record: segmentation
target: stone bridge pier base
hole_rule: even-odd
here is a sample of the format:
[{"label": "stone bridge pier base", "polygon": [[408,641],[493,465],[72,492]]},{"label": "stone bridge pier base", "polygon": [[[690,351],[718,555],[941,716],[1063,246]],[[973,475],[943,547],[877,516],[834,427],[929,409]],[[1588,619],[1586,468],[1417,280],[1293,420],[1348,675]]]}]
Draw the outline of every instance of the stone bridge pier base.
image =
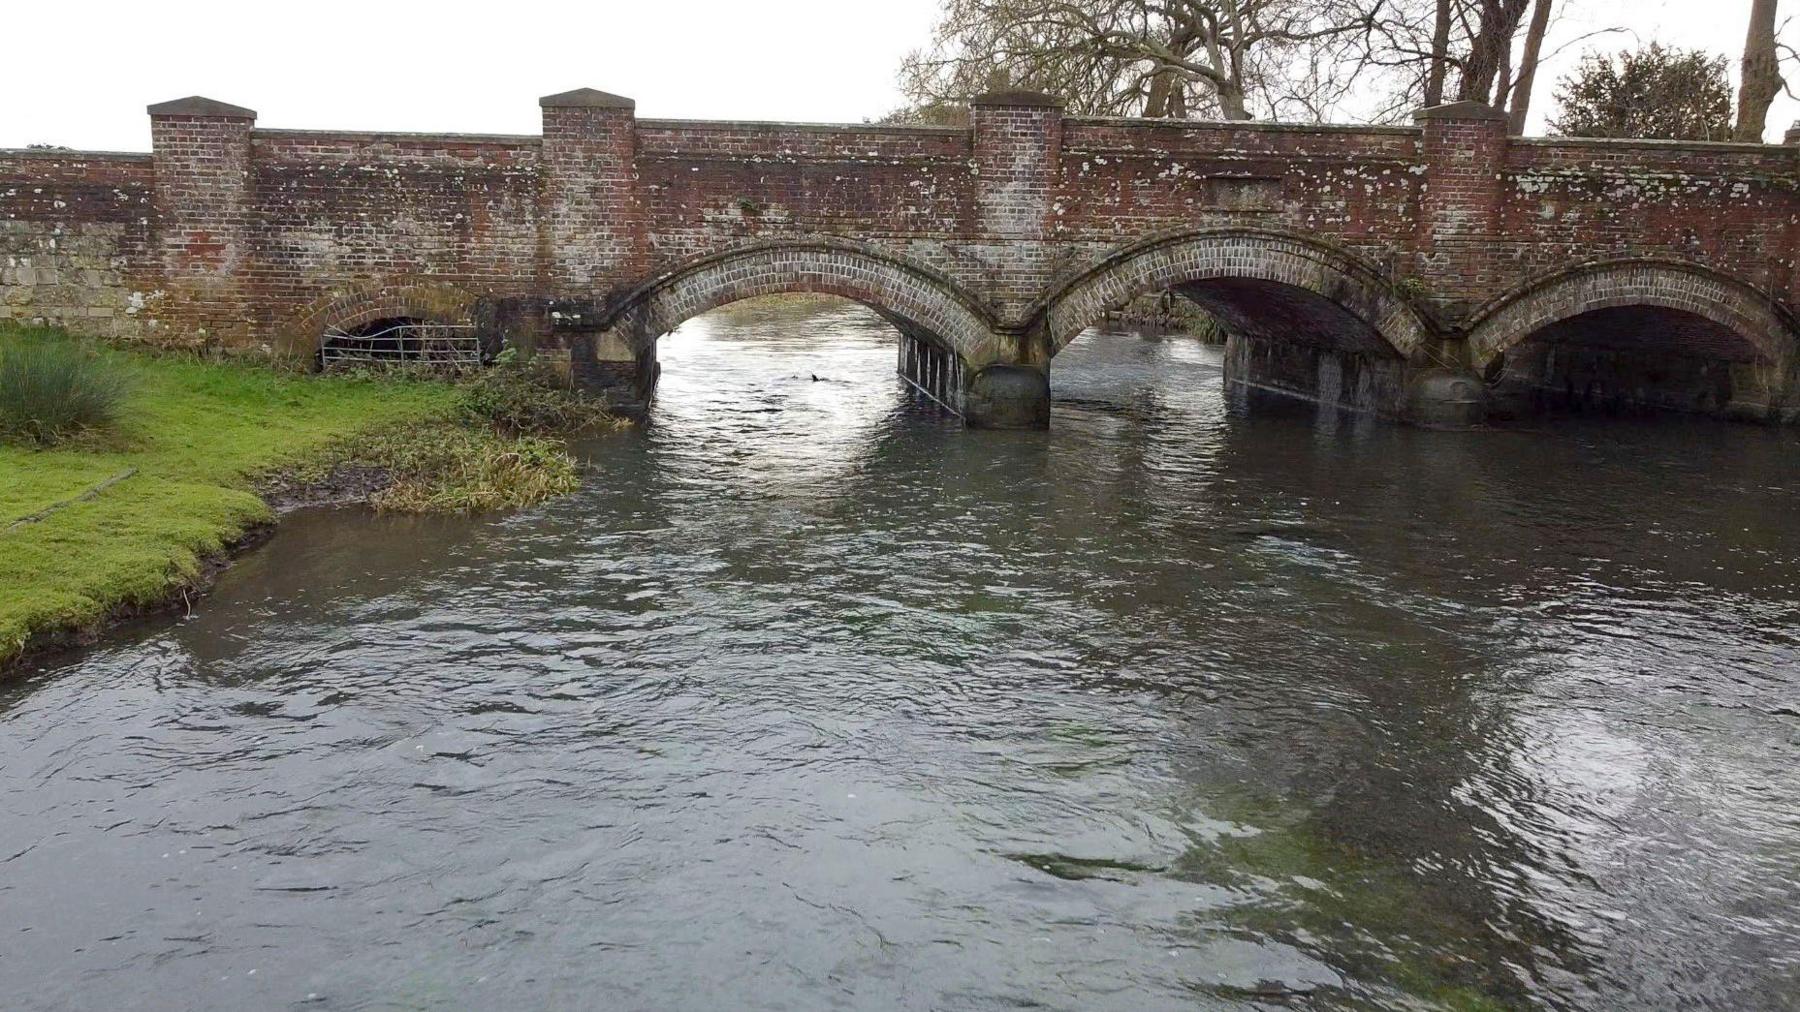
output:
[{"label": "stone bridge pier base", "polygon": [[640,417],[649,410],[660,370],[654,341],[639,351],[615,330],[576,333],[571,340],[571,371],[576,382],[589,391],[604,397],[612,410],[629,417]]},{"label": "stone bridge pier base", "polygon": [[1007,364],[971,365],[958,354],[904,330],[900,339],[898,374],[920,394],[961,417],[970,428],[1013,429],[1043,429],[1049,426],[1050,396],[1047,371],[1040,367]]},{"label": "stone bridge pier base", "polygon": [[1018,364],[992,364],[971,372],[964,390],[964,417],[969,427],[996,429],[1047,429],[1050,424],[1050,392],[1047,370],[1042,367]]},{"label": "stone bridge pier base", "polygon": [[1437,356],[1421,362],[1403,358],[1380,350],[1330,346],[1235,332],[1228,333],[1224,357],[1224,381],[1233,399],[1252,399],[1259,393],[1310,401],[1323,407],[1354,411],[1431,428],[1466,428],[1481,424],[1486,418],[1486,387],[1472,372],[1438,363],[1455,361],[1454,357]]}]

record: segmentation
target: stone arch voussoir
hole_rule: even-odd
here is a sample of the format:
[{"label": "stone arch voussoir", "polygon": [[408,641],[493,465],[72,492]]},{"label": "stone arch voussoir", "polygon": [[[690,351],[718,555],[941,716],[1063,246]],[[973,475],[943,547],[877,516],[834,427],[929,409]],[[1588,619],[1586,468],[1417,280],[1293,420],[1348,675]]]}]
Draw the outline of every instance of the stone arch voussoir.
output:
[{"label": "stone arch voussoir", "polygon": [[1433,330],[1410,302],[1397,293],[1380,272],[1347,251],[1296,235],[1259,229],[1225,228],[1156,237],[1114,250],[1041,299],[1036,314],[1046,332],[1053,355],[1109,310],[1141,295],[1214,279],[1240,279],[1277,283],[1309,291],[1339,306],[1373,330],[1402,358],[1411,357],[1430,342]]},{"label": "stone arch voussoir", "polygon": [[1681,261],[1598,261],[1529,282],[1498,297],[1477,313],[1469,338],[1475,367],[1484,369],[1511,348],[1548,327],[1598,310],[1634,307],[1665,308],[1699,316],[1731,331],[1749,344],[1761,358],[1770,363],[1792,362],[1799,338],[1794,320],[1774,299],[1746,282],[1695,264]]},{"label": "stone arch voussoir", "polygon": [[921,338],[938,343],[975,365],[1007,360],[1009,348],[997,334],[991,313],[950,279],[930,269],[860,244],[824,239],[744,246],[704,256],[663,273],[613,301],[600,326],[620,335],[633,349],[642,351],[687,320],[724,305],[747,298],[801,292],[835,295],[862,303]]}]

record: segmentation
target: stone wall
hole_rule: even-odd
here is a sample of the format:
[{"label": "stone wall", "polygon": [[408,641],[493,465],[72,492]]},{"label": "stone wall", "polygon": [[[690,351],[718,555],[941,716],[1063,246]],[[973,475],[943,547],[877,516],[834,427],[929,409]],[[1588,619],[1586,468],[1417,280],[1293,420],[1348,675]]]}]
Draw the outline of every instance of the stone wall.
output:
[{"label": "stone wall", "polygon": [[150,322],[143,310],[157,297],[156,269],[147,261],[152,212],[152,163],[148,155],[49,151],[0,151],[0,319],[65,326],[73,331],[115,338],[138,337]]}]

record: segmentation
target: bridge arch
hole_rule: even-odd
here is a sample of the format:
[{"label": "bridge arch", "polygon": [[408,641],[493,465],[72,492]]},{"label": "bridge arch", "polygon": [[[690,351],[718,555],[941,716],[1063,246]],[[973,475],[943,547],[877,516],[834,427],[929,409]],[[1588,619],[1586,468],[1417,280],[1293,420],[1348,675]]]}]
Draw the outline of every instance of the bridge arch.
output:
[{"label": "bridge arch", "polygon": [[1589,263],[1521,285],[1493,300],[1478,313],[1470,334],[1471,353],[1478,369],[1485,369],[1512,348],[1535,336],[1567,336],[1584,321],[1605,330],[1618,330],[1633,322],[1645,322],[1653,313],[1663,344],[1678,352],[1740,360],[1752,358],[1775,364],[1791,360],[1797,345],[1795,322],[1771,296],[1740,280],[1702,266],[1681,261],[1623,260]]},{"label": "bridge arch", "polygon": [[1116,249],[1052,291],[1039,304],[1051,356],[1059,352],[1110,309],[1146,293],[1175,289],[1235,330],[1255,332],[1265,330],[1321,344],[1408,358],[1427,345],[1432,331],[1422,316],[1379,272],[1348,251],[1293,233],[1237,227],[1202,230],[1154,237]]},{"label": "bridge arch", "polygon": [[1528,282],[1499,297],[1478,315],[1469,335],[1471,360],[1509,411],[1546,405],[1611,410],[1663,410],[1773,421],[1792,414],[1800,335],[1793,318],[1770,295],[1741,280],[1696,264],[1679,261],[1627,260],[1590,263]]},{"label": "bridge arch", "polygon": [[421,323],[467,328],[475,323],[476,295],[455,285],[423,279],[392,279],[347,283],[330,289],[303,307],[282,330],[280,351],[303,359],[318,355],[328,333],[349,333],[384,320],[411,320]]},{"label": "bridge arch", "polygon": [[611,301],[598,329],[618,336],[633,353],[646,353],[657,339],[690,319],[718,307],[748,298],[787,293],[831,294],[863,304],[896,325],[907,336],[955,353],[974,366],[1003,359],[1006,352],[988,309],[945,275],[890,253],[843,240],[813,239],[801,241],[751,244],[703,256],[667,271]]}]

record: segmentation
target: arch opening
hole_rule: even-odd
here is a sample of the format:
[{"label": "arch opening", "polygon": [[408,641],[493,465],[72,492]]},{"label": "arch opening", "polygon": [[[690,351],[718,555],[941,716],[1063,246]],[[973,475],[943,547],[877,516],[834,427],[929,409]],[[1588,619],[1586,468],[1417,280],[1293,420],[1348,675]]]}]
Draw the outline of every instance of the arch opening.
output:
[{"label": "arch opening", "polygon": [[1227,390],[1259,391],[1387,416],[1404,413],[1409,358],[1426,345],[1429,331],[1420,315],[1372,269],[1350,254],[1294,235],[1232,228],[1149,241],[1114,252],[1050,296],[1043,311],[1051,356],[1059,353],[1080,334],[1116,309],[1155,293],[1169,292],[1195,307],[1200,331],[1215,326],[1224,343],[1223,370]]},{"label": "arch opening", "polygon": [[375,366],[407,365],[454,371],[478,368],[484,361],[482,344],[474,325],[445,324],[413,316],[384,316],[345,326],[328,327],[319,340],[315,363],[322,370]]},{"label": "arch opening", "polygon": [[325,291],[281,328],[280,353],[322,369],[340,362],[363,364],[425,361],[465,367],[481,365],[495,349],[477,325],[476,296],[463,289],[427,279],[384,279],[336,285]]},{"label": "arch opening", "polygon": [[1005,359],[1006,350],[986,309],[947,278],[886,253],[836,241],[745,247],[705,257],[666,273],[614,301],[588,348],[575,348],[576,368],[619,401],[646,405],[659,372],[657,342],[689,320],[716,309],[753,298],[801,294],[831,296],[863,305],[894,326],[900,335],[899,373],[941,407],[966,416],[969,391],[981,366]]},{"label": "arch opening", "polygon": [[1198,307],[1226,333],[1267,342],[1292,342],[1309,347],[1398,359],[1398,352],[1369,323],[1330,299],[1309,290],[1282,283],[1253,278],[1219,278],[1178,285],[1171,290]]},{"label": "arch opening", "polygon": [[1488,369],[1497,405],[1503,413],[1517,415],[1545,410],[1595,411],[1618,414],[1662,411],[1719,415],[1734,414],[1742,387],[1760,387],[1756,365],[1763,358],[1753,343],[1730,329],[1692,312],[1655,306],[1622,306],[1595,310],[1545,326],[1497,356]]},{"label": "arch opening", "polygon": [[1541,284],[1507,301],[1475,326],[1470,341],[1500,416],[1520,417],[1549,410],[1617,414],[1677,413],[1754,420],[1777,420],[1792,413],[1793,327],[1772,301],[1750,287],[1690,265],[1629,264],[1603,268],[1585,268]]}]

